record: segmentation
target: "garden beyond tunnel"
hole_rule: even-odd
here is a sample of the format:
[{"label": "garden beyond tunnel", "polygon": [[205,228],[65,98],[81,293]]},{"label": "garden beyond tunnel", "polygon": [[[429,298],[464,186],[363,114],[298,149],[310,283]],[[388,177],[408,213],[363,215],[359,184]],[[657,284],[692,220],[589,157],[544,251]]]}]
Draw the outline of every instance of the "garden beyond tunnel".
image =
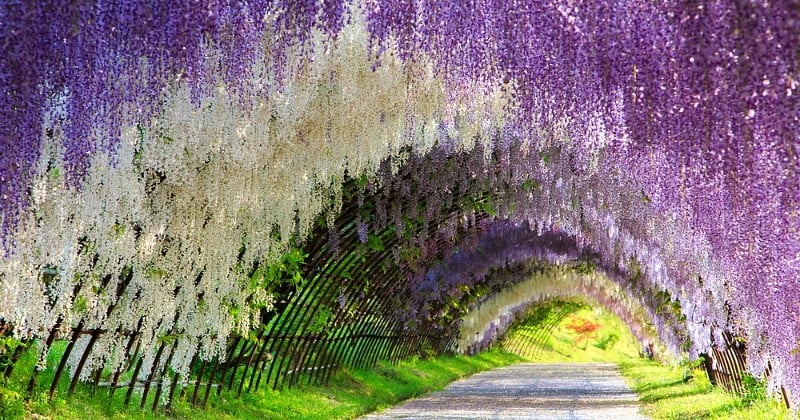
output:
[{"label": "garden beyond tunnel", "polygon": [[[310,0],[231,2],[6,2],[0,5],[0,103],[0,366],[7,381],[26,352],[36,352],[40,362],[25,375],[27,394],[73,392],[81,381],[154,410],[179,398],[203,406],[213,393],[325,383],[338,368],[370,368],[380,360],[400,361],[413,355],[476,351],[491,345],[531,303],[580,295],[611,310],[662,357],[706,357],[718,383],[735,390],[744,371],[765,381],[793,407],[800,396],[800,226],[798,56],[800,49],[800,5],[796,2],[663,2]],[[53,348],[63,355],[48,363]]]}]

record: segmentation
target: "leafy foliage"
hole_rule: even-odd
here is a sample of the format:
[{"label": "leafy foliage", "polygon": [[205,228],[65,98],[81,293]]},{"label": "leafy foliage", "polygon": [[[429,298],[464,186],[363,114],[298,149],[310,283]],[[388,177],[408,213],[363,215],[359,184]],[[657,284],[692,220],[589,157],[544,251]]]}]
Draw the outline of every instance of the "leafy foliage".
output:
[{"label": "leafy foliage", "polygon": [[[491,240],[493,226],[529,230],[519,236],[553,234],[563,240],[547,248],[547,262],[588,259],[645,307],[649,318],[670,349],[697,357],[730,332],[747,339],[749,371],[757,377],[772,365],[770,390],[783,386],[800,397],[800,357],[793,353],[800,331],[799,241],[800,165],[800,70],[798,64],[800,10],[792,0],[765,2],[580,2],[458,1],[350,1],[144,2],[133,0],[111,5],[103,2],[3,2],[0,6],[0,44],[6,47],[0,69],[0,319],[14,325],[16,338],[41,339],[62,319],[92,328],[134,328],[145,315],[143,348],[174,328],[185,349],[172,363],[184,374],[195,351],[216,356],[231,333],[250,330],[276,278],[300,284],[290,243],[308,238],[319,215],[331,221],[342,206],[341,181],[349,174],[365,190],[399,192],[373,198],[374,216],[357,221],[360,241],[375,251],[390,245],[372,238],[392,225],[403,246],[396,259],[417,299],[408,318],[436,318],[480,298],[469,293],[493,268],[535,253],[525,243],[472,262],[448,259],[445,250]],[[106,364],[124,343],[105,336],[92,363]],[[108,279],[112,288],[129,269],[133,292],[118,297],[97,285]],[[286,265],[251,277],[250,267]],[[51,283],[40,280],[49,266],[59,273]],[[129,310],[108,312],[116,300]],[[462,267],[476,278],[452,275]],[[334,231],[330,249],[340,246]]]}]

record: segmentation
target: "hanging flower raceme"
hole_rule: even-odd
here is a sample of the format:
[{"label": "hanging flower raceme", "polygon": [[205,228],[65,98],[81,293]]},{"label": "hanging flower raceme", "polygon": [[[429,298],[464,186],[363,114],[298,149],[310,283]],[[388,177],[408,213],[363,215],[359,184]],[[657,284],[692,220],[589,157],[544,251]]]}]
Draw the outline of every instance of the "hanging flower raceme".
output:
[{"label": "hanging flower raceme", "polygon": [[[395,257],[426,297],[440,296],[427,272],[459,236],[485,230],[480,221],[504,219],[529,225],[531,233],[557,232],[597,255],[596,261],[649,310],[666,309],[687,328],[693,355],[721,342],[722,333],[732,333],[750,342],[748,364],[756,376],[772,365],[771,388],[785,385],[791,395],[800,395],[800,317],[800,235],[800,98],[797,53],[800,48],[800,10],[794,0],[672,3],[625,0],[606,2],[478,0],[363,1],[137,2],[3,2],[0,8],[0,178],[0,320],[12,324],[18,337],[43,337],[60,324],[142,332],[144,349],[166,336],[180,336],[182,353],[173,363],[184,374],[195,350],[207,358],[219,354],[231,332],[250,330],[268,297],[253,284],[249,267],[278,261],[292,240],[303,242],[322,213],[332,221],[342,204],[341,180],[363,178],[373,191],[396,188],[398,194],[374,199],[374,217],[359,220],[360,242],[394,224],[397,236],[415,249]],[[124,343],[101,340],[91,365],[122,364],[113,354]],[[474,261],[476,277],[520,251],[509,244],[508,254]],[[395,177],[408,163],[420,169]],[[647,291],[665,291],[663,296],[648,298]]]}]

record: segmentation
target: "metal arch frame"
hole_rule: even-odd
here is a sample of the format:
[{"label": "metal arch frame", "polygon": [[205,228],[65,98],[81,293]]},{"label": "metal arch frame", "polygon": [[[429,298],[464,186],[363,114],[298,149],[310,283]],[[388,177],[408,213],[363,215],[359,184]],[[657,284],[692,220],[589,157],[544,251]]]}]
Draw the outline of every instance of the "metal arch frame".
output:
[{"label": "metal arch frame", "polygon": [[[308,298],[317,283],[322,280],[325,271],[318,268],[323,267],[329,267],[331,260],[332,250],[328,249],[326,238],[327,231],[318,226],[313,233],[312,240],[307,247],[308,255],[311,259],[306,261],[304,275],[308,283],[294,287],[284,300],[285,303],[270,320],[272,324],[260,351],[260,355],[265,353],[271,356],[269,369],[267,369],[266,382],[270,382],[277,362],[283,365],[283,361],[276,360],[279,353],[285,348],[284,342],[293,340],[287,336],[287,331],[280,331],[287,325],[286,318],[290,317],[289,326],[296,320],[296,305],[302,305]],[[354,208],[351,206],[341,213],[337,221],[341,223]],[[342,186],[343,191],[351,191],[355,185],[353,180],[349,180]],[[255,383],[255,389],[259,388],[265,366],[259,370]],[[277,379],[280,369],[275,373],[276,379],[273,387],[277,386]],[[255,377],[255,369],[252,376]]]},{"label": "metal arch frame", "polygon": [[[312,366],[308,379],[310,384],[317,371],[328,370],[334,366],[337,359],[324,356],[324,361],[320,365],[321,353],[328,353],[344,329],[344,327],[335,333],[333,337],[328,336],[329,333],[319,334],[311,338],[303,355],[299,358],[295,369],[308,369],[301,366]],[[338,297],[328,293],[326,302],[322,305],[336,309],[333,318],[328,320],[326,327],[335,327],[341,323],[349,308],[353,303],[352,298],[342,309],[338,303]],[[363,285],[360,281],[361,276],[360,267],[357,260],[366,258],[364,254],[354,255],[356,263],[353,268],[358,269],[357,274],[346,282],[345,291],[340,290],[340,294],[350,295],[352,291]],[[346,235],[349,242],[354,242],[355,237],[353,229],[355,225],[351,223]],[[293,376],[289,382],[289,386],[293,386],[299,382],[301,376],[298,374]],[[372,259],[364,271],[369,272],[372,267],[381,261],[377,259]],[[336,277],[329,277],[330,287],[336,286]],[[323,346],[323,343],[331,343],[327,346]]]},{"label": "metal arch frame", "polygon": [[[300,329],[294,333],[295,339],[293,351],[300,351],[299,356],[285,357],[281,361],[287,362],[284,369],[284,363],[280,364],[278,370],[280,377],[280,383],[286,382],[287,376],[290,372],[297,371],[305,368],[302,364],[306,352],[312,340],[317,340],[319,332],[307,333],[312,324],[312,321],[321,308],[329,306],[330,302],[330,298],[329,291],[335,289],[337,279],[342,272],[356,257],[353,253],[348,253],[345,257],[339,260],[334,267],[332,272],[329,276],[321,275],[319,277],[322,281],[321,285],[314,289],[317,293],[308,293],[310,300],[308,304],[300,306],[302,312],[300,316],[301,323],[296,326]],[[279,383],[277,375],[274,387],[277,390]],[[292,323],[288,327],[293,328]],[[294,363],[290,362],[292,359]]]},{"label": "metal arch frame", "polygon": [[[384,240],[384,249],[379,252],[359,250],[356,219],[361,209],[351,198],[362,192],[352,179],[344,181],[342,188],[346,203],[332,227],[340,236],[342,253],[334,252],[325,239],[328,231],[317,225],[304,249],[309,257],[304,264],[305,285],[281,284],[275,312],[263,315],[256,342],[238,345],[247,338],[231,337],[226,360],[201,360],[196,379],[183,388],[182,395],[193,385],[192,404],[196,403],[201,386],[206,386],[203,406],[207,403],[212,387],[216,386],[219,395],[227,379],[229,390],[239,376],[238,394],[242,392],[249,372],[249,389],[258,388],[266,370],[266,383],[272,383],[273,388],[297,385],[305,372],[308,383],[327,383],[334,370],[325,366],[372,367],[378,360],[387,359],[393,363],[419,351],[427,341],[437,353],[443,352],[454,337],[457,317],[442,328],[435,320],[421,321],[414,331],[408,331],[405,321],[397,316],[411,292],[402,286],[406,273],[402,269],[378,271],[390,265],[391,247],[401,247],[404,234],[436,241],[438,256],[448,249],[448,244],[438,233],[442,224],[470,214],[478,221],[491,216],[473,206],[482,203],[512,203],[515,196],[507,193],[516,186],[511,184],[496,185],[490,182],[502,170],[491,162],[475,179],[462,180],[458,175],[468,169],[476,151],[445,155],[453,164],[444,175],[452,180],[452,189],[432,197],[422,197],[412,208],[409,203],[394,203],[386,208],[386,212],[414,213],[427,208],[427,200],[434,198],[445,202],[434,220],[424,219],[412,226],[412,232],[398,231],[391,235],[392,223],[387,219],[378,233]],[[157,407],[176,346],[165,342],[159,345],[152,370],[145,382],[131,380],[124,400],[127,406],[137,383],[145,385],[139,406],[147,405],[149,389],[157,378],[153,409]],[[416,186],[423,175],[414,172],[414,162],[422,162],[430,156],[413,156],[400,172],[394,175],[389,172],[381,174],[387,181],[382,188],[366,195],[366,200],[398,198],[405,183]],[[337,308],[335,290],[342,285],[346,295],[350,296],[366,283],[370,278],[370,288],[362,299],[349,299],[345,306],[334,311],[324,327],[338,327],[329,336],[310,330],[311,322],[324,307]],[[51,395],[57,387],[64,365],[76,338],[82,334],[91,334],[90,342],[80,359],[76,374],[70,383],[69,392],[74,391],[79,376],[96,340],[105,330],[84,331],[82,318],[72,332],[72,338],[51,385]],[[139,350],[138,331],[132,331],[126,350],[129,366],[112,373],[111,395],[118,386],[119,375],[133,367],[134,379],[142,366]],[[744,365],[743,354],[727,353],[733,351],[732,337],[725,335],[728,350],[721,352],[716,348],[712,353],[729,371]],[[346,283],[339,282],[340,274],[351,265],[359,273]],[[172,377],[169,394],[169,405],[179,380],[176,373]],[[50,331],[47,343],[52,344],[61,320]],[[207,383],[201,383],[209,362],[212,367]],[[346,316],[352,311],[361,316],[351,323]],[[36,371],[29,381],[30,391],[35,387]],[[434,313],[446,313],[447,308],[437,307]],[[494,151],[491,159],[497,163],[499,152]],[[195,365],[200,357],[195,356],[191,364]],[[732,385],[741,391],[741,382]],[[96,386],[100,376],[94,376]],[[165,362],[160,361],[167,351]]]},{"label": "metal arch frame", "polygon": [[[322,366],[327,366],[336,364],[341,365],[341,356],[347,341],[353,334],[353,325],[349,324],[336,330],[331,337],[328,338],[328,342],[331,343],[324,356],[318,353],[321,346],[322,341],[317,342],[315,346],[311,350],[311,354],[316,353],[313,361],[309,360],[308,363],[316,363]],[[371,290],[377,286],[379,291],[384,285],[382,284],[373,284],[369,294],[359,299],[348,299],[344,307],[340,308],[335,317],[331,322],[332,325],[336,326],[342,323],[349,313],[354,312],[357,314],[362,313],[369,313],[368,308],[376,293]],[[385,250],[372,259],[364,273],[368,275],[383,265],[384,259],[391,251]],[[351,296],[355,294],[354,292],[363,287],[363,284],[357,281],[351,281],[347,288],[341,293],[347,296]],[[323,376],[319,374],[322,370],[312,371],[308,378],[308,384],[319,383]],[[356,328],[361,325],[360,320],[355,323]]]},{"label": "metal arch frame", "polygon": [[[323,357],[319,353],[331,351],[330,345],[322,345],[330,340],[335,344],[348,328],[343,328],[330,339],[307,334],[307,324],[297,324],[298,320],[314,318],[320,306],[331,303],[332,296],[328,292],[333,286],[335,278],[342,266],[352,262],[351,257],[347,255],[335,263],[330,259],[338,257],[327,250],[319,239],[313,244],[317,255],[310,263],[306,272],[313,272],[316,266],[329,266],[305,287],[312,289],[322,288],[314,292],[298,292],[287,307],[292,314],[282,313],[274,319],[273,330],[300,327],[292,336],[300,343],[289,343],[288,337],[274,337],[269,351],[282,356],[276,367],[274,387],[281,383],[286,383],[289,372],[297,372],[305,366],[318,360],[325,360],[324,364],[330,364],[329,360],[336,360],[344,351],[342,345],[333,351],[335,356]],[[374,363],[374,359],[388,355],[393,359],[407,355],[412,347],[417,347],[422,336],[434,336],[435,326],[426,326],[424,335],[416,334],[404,339],[387,335],[384,340],[379,339],[380,331],[400,331],[400,324],[388,320],[373,322],[357,322],[348,326],[350,331],[355,328],[357,336],[348,338],[365,339],[366,351],[343,355],[344,364],[358,365]],[[350,203],[337,220],[336,227],[341,233],[341,239],[346,242],[345,248],[354,242],[353,216],[358,209]],[[448,195],[454,208],[445,217],[461,216],[465,211],[461,209],[462,202],[469,197],[479,196],[474,202],[482,202],[489,198],[490,192],[481,190],[476,194],[461,194],[461,190],[470,191],[462,186]],[[373,305],[363,307],[364,312],[369,313],[379,309],[382,314],[394,312],[399,305],[387,306],[390,300],[388,295],[384,300],[365,295],[366,302],[374,301]],[[309,381],[318,380],[326,381],[330,374],[319,375],[316,368],[309,377]],[[364,265],[356,263],[354,268],[370,273],[378,263]],[[396,271],[394,275],[384,276],[386,286],[390,286],[393,280],[399,280],[400,273]],[[425,225],[430,233],[434,233],[441,222],[435,220]],[[293,349],[301,349],[302,354],[298,357],[282,355]],[[361,282],[355,277],[348,286],[347,290],[358,287]],[[334,325],[342,320],[342,313],[337,313],[333,320],[328,321]],[[291,386],[299,381],[299,375],[295,375],[287,382]],[[271,378],[276,365],[274,360],[266,377]],[[305,306],[314,301],[319,301],[312,310]],[[388,252],[382,252],[378,259],[388,258]],[[370,296],[381,291],[373,287],[370,291]],[[376,192],[373,196],[387,192]]]},{"label": "metal arch frame", "polygon": [[[337,311],[329,323],[336,325],[345,320],[345,314],[351,310],[370,315],[344,326],[328,339],[309,333],[309,320],[315,317],[322,306],[331,304],[338,274],[356,258],[348,251],[341,257],[330,250],[326,244],[324,231],[318,229],[306,247],[312,259],[308,261],[305,272],[308,282],[300,287],[282,286],[281,294],[287,297],[278,301],[276,314],[262,316],[262,324],[255,344],[240,336],[234,336],[227,347],[225,360],[201,360],[196,379],[185,384],[193,387],[192,402],[196,405],[201,386],[206,386],[203,406],[207,403],[212,387],[216,387],[219,395],[226,381],[230,390],[239,374],[238,394],[242,392],[251,365],[249,388],[258,387],[266,367],[265,355],[279,355],[270,364],[267,374],[267,382],[285,383],[290,369],[297,370],[318,360],[343,362],[361,367],[372,366],[378,359],[388,357],[393,363],[417,350],[425,339],[436,339],[438,351],[444,341],[434,322],[422,322],[414,333],[407,331],[403,321],[395,316],[402,308],[402,303],[411,296],[400,286],[406,273],[400,270],[383,270],[382,274],[374,272],[380,267],[385,267],[390,255],[389,247],[401,246],[399,239],[388,233],[394,227],[388,224],[381,232],[386,247],[382,252],[368,254],[375,258],[365,263],[354,262],[354,268],[364,271],[346,285],[346,292],[350,294],[364,283],[362,276],[379,275],[371,279],[372,286],[361,303],[351,299],[347,307]],[[451,210],[440,215],[438,220],[423,220],[422,225],[414,225],[410,235],[434,238],[443,220],[471,213],[475,209],[463,208],[465,201],[483,202],[493,193],[486,190],[486,175],[463,183],[457,176],[467,165],[471,152],[460,152],[447,156],[455,162],[447,176],[453,179],[454,188],[441,196]],[[164,378],[168,376],[175,345],[161,343],[157,350],[155,365],[143,383],[144,391],[139,402],[142,407],[146,404],[150,386],[157,377],[156,402],[162,391]],[[356,240],[354,217],[360,209],[349,199],[348,204],[338,217],[335,229],[341,233],[344,250],[351,249]],[[142,367],[137,331],[133,331],[125,351],[130,364],[111,374],[110,392],[113,396],[120,375],[131,368],[136,377]],[[392,197],[404,183],[415,183],[420,181],[412,174],[413,168],[407,168],[387,182],[388,188],[370,193],[372,197]],[[308,381],[327,382],[333,369],[311,371]],[[349,197],[358,192],[354,180],[347,180],[342,188]],[[96,330],[85,332],[80,324],[74,329],[77,334],[91,334],[93,343],[104,331]],[[413,208],[398,208],[402,212],[426,211],[425,198]],[[138,383],[130,380],[125,399],[128,404]],[[92,350],[91,342],[82,355],[78,370],[84,365]],[[178,383],[178,376],[172,374],[169,405]],[[209,362],[211,367],[207,382],[201,384]],[[355,342],[351,347],[364,351],[353,351],[340,343]],[[298,382],[300,375],[295,375],[288,382],[290,386]],[[74,390],[78,380],[72,379],[69,391]],[[298,349],[301,353],[296,357],[288,354]],[[439,252],[446,248],[439,238]],[[200,358],[195,355],[191,364],[195,365]],[[31,379],[31,387],[35,387],[35,374]],[[98,385],[100,377],[95,374],[94,383]],[[161,363],[165,351],[169,351],[165,360]],[[184,386],[181,395],[185,395],[188,388]],[[56,379],[51,388],[58,386]],[[318,267],[325,268],[315,273]]]}]

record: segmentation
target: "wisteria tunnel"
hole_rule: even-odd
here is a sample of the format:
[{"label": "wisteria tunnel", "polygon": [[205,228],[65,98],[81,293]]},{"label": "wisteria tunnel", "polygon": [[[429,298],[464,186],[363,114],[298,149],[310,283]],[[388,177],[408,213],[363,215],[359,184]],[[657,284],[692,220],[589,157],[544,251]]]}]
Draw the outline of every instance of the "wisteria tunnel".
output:
[{"label": "wisteria tunnel", "polygon": [[[38,351],[39,365],[26,375],[29,393],[75,388],[80,381],[155,410],[180,398],[202,406],[215,392],[325,383],[338,368],[374,366],[378,360],[397,361],[413,355],[479,351],[499,339],[536,302],[579,296],[616,313],[658,357],[705,357],[714,382],[735,389],[744,372],[765,380],[791,407],[800,399],[800,90],[800,3],[796,1],[520,1],[516,0],[92,1],[9,1],[0,3],[0,339],[0,377],[10,378],[23,352]],[[64,356],[47,360],[57,345]]]}]

